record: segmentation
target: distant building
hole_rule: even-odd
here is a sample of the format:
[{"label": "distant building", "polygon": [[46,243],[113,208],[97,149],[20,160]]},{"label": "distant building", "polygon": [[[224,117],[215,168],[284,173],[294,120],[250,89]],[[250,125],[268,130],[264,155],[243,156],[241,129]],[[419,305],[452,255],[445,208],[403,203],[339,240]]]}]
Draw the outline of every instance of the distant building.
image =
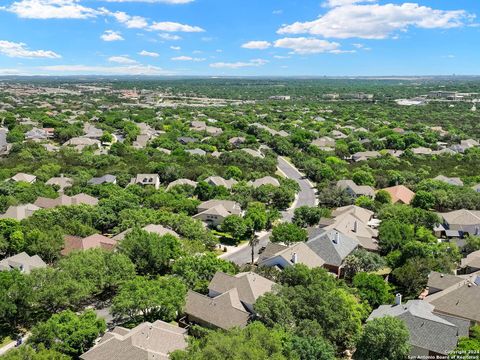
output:
[{"label": "distant building", "polygon": [[43,268],[47,267],[46,263],[37,255],[31,256],[24,252],[23,252],[16,255],[0,260],[0,271],[9,271],[15,269],[27,274],[34,269]]},{"label": "distant building", "polygon": [[158,190],[160,187],[160,179],[158,174],[137,174],[137,176],[136,177],[131,179],[131,184],[136,184],[144,186],[150,185],[156,187],[154,188]]}]

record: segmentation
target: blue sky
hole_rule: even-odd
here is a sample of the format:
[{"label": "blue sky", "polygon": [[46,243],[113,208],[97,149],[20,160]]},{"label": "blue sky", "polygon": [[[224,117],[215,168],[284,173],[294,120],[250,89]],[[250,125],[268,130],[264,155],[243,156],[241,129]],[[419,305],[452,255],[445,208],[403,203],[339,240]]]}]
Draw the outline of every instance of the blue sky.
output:
[{"label": "blue sky", "polygon": [[404,75],[419,75],[480,74],[480,0],[419,0],[415,2],[370,0],[160,0],[0,0],[0,74],[35,74],[68,75],[98,74],[113,75],[213,75],[267,76],[289,75],[293,76]]}]

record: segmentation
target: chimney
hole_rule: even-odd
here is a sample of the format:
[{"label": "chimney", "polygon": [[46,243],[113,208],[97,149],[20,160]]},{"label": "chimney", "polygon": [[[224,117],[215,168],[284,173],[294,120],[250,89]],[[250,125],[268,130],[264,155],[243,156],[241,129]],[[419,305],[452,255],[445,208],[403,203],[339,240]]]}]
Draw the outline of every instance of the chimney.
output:
[{"label": "chimney", "polygon": [[401,305],[402,303],[402,295],[399,293],[397,293],[395,297],[395,305]]},{"label": "chimney", "polygon": [[339,244],[340,240],[340,236],[339,232],[335,232],[334,237],[334,241],[333,239],[334,244]]},{"label": "chimney", "polygon": [[357,220],[354,221],[353,232],[355,232],[355,234],[358,230],[358,224]]},{"label": "chimney", "polygon": [[291,260],[293,264],[297,264],[298,260],[298,256],[296,252],[295,251],[292,255],[292,259]]}]

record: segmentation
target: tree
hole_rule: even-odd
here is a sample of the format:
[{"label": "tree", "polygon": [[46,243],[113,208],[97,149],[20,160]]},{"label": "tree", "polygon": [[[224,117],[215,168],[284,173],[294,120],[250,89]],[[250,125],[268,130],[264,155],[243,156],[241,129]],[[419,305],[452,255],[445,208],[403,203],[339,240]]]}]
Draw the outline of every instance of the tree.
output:
[{"label": "tree", "polygon": [[357,272],[369,272],[376,271],[386,266],[386,262],[384,258],[377,254],[363,249],[358,249],[346,257],[344,263],[345,279],[349,280],[353,278]]},{"label": "tree", "polygon": [[128,233],[125,237],[119,244],[119,251],[129,257],[135,265],[139,274],[161,274],[166,272],[170,267],[170,262],[176,259],[180,256],[181,248],[181,243],[175,236],[168,234],[161,236],[155,233],[152,233],[138,229],[134,229]]},{"label": "tree", "polygon": [[294,216],[292,220],[297,226],[305,228],[305,227],[317,225],[320,221],[322,217],[328,217],[330,214],[330,210],[323,208],[304,206],[300,206],[294,210]]},{"label": "tree", "polygon": [[233,178],[238,180],[241,179],[243,174],[241,169],[236,166],[229,166],[226,171],[225,174],[226,178],[229,179]]},{"label": "tree", "polygon": [[390,204],[392,203],[392,199],[390,193],[385,190],[380,190],[376,193],[375,198],[375,202],[376,202],[383,205],[386,204]]},{"label": "tree", "polygon": [[227,216],[221,226],[222,231],[226,232],[232,235],[233,238],[238,242],[244,239],[247,234],[248,230],[248,224],[241,216],[235,215]]},{"label": "tree", "polygon": [[363,196],[359,196],[355,201],[355,205],[369,210],[374,211],[375,209],[375,201],[370,197],[362,195]]},{"label": "tree", "polygon": [[365,300],[369,303],[372,308],[376,308],[381,305],[385,304],[389,304],[393,299],[393,295],[391,293],[392,290],[389,284],[381,277],[377,275],[371,274],[364,272],[359,272],[353,279],[352,285],[358,290],[360,295],[361,299]]},{"label": "tree", "polygon": [[304,336],[294,336],[292,339],[292,344],[293,352],[298,356],[300,360],[334,360],[336,359],[334,347],[328,342],[324,339],[320,337]]},{"label": "tree", "polygon": [[172,273],[181,277],[181,278],[188,288],[199,292],[206,293],[209,283],[217,271],[221,271],[228,274],[235,274],[237,270],[234,264],[219,258],[213,253],[208,252],[204,254],[185,256],[178,259],[175,262],[172,269]]},{"label": "tree", "polygon": [[432,209],[435,205],[436,201],[435,196],[430,192],[428,192],[423,190],[419,190],[415,195],[412,201],[411,205],[414,207],[420,208],[426,210]]},{"label": "tree", "polygon": [[137,323],[145,321],[155,321],[157,318],[167,322],[173,321],[182,310],[184,305],[187,288],[181,279],[173,277],[161,277],[151,280],[140,276],[127,282],[121,286],[118,293],[114,298],[112,304],[112,312],[115,317],[120,318],[128,318],[129,320]]},{"label": "tree", "polygon": [[12,270],[10,271],[0,271],[0,329],[15,332],[18,326],[25,326],[28,321],[29,323],[30,303],[29,305],[31,289],[32,288],[28,282],[26,276],[17,270]]},{"label": "tree", "polygon": [[406,222],[402,222],[395,220],[387,220],[382,222],[379,228],[379,246],[381,251],[384,255],[394,250],[399,249],[403,246],[408,242],[414,240],[414,226],[409,224],[405,221]]},{"label": "tree", "polygon": [[352,176],[352,180],[358,185],[365,185],[374,186],[375,184],[375,180],[371,172],[364,170],[358,170],[354,172]]},{"label": "tree", "polygon": [[260,231],[266,228],[267,224],[268,217],[265,206],[264,204],[256,202],[251,202],[248,207],[244,217],[246,221],[250,221],[252,225],[254,231]]},{"label": "tree", "polygon": [[202,340],[193,340],[185,351],[175,351],[170,356],[172,360],[210,360],[214,359],[231,360],[244,359],[267,360],[273,359],[278,360],[285,360],[294,358],[290,353],[287,334],[283,329],[268,329],[262,323],[255,322],[242,329],[236,328],[226,332],[220,330],[208,333]]},{"label": "tree", "polygon": [[406,359],[410,351],[409,338],[409,332],[406,326],[402,320],[396,318],[385,316],[387,317],[377,318],[367,322],[361,335],[356,344],[357,351],[354,354],[354,359],[361,360],[401,360]]},{"label": "tree", "polygon": [[290,223],[282,223],[273,228],[271,238],[271,242],[281,242],[286,244],[287,246],[294,243],[299,242],[303,242],[307,240],[308,236],[307,231],[301,228],[294,224]]},{"label": "tree", "polygon": [[466,239],[466,244],[464,248],[464,251],[468,254],[480,250],[480,238],[479,236],[475,236],[469,235]]},{"label": "tree", "polygon": [[6,354],[2,356],[2,360],[70,360],[70,357],[59,352],[58,351],[46,349],[41,346],[36,350],[32,347],[28,345],[24,345],[17,348],[10,350]]},{"label": "tree", "polygon": [[457,347],[450,356],[451,359],[456,359],[461,358],[462,354],[468,356],[469,352],[473,356],[480,352],[480,326],[475,324],[470,330],[469,337],[464,337],[460,338]]},{"label": "tree", "polygon": [[93,346],[94,342],[99,335],[105,331],[106,325],[104,319],[99,319],[93,310],[88,310],[78,315],[68,309],[58,314],[53,315],[50,319],[33,327],[31,333],[28,343],[35,347],[42,345],[49,349],[55,350],[68,355],[77,357]]}]

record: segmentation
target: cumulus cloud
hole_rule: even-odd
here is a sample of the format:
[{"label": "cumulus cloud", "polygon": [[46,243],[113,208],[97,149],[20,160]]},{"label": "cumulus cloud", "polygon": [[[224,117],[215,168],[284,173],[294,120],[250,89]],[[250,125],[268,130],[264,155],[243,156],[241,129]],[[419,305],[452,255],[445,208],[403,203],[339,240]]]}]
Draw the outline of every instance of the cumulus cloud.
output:
[{"label": "cumulus cloud", "polygon": [[143,50],[137,54],[141,55],[139,56],[154,57],[159,57],[159,54],[155,52],[151,52],[144,50]]},{"label": "cumulus cloud", "polygon": [[120,32],[118,32],[111,30],[107,30],[99,37],[103,40],[108,42],[115,41],[121,41],[125,39],[121,36]]},{"label": "cumulus cloud", "polygon": [[61,58],[60,55],[50,50],[30,50],[25,43],[18,43],[2,40],[0,40],[0,53],[9,57],[16,58],[48,58],[52,59]]},{"label": "cumulus cloud", "polygon": [[179,57],[175,57],[171,58],[171,60],[176,61],[186,61],[201,62],[207,60],[204,58],[196,58],[188,56],[177,56]]},{"label": "cumulus cloud", "polygon": [[127,56],[113,56],[109,58],[108,61],[121,64],[136,64],[137,62],[137,61]]},{"label": "cumulus cloud", "polygon": [[210,64],[210,67],[215,68],[237,69],[241,68],[250,67],[257,67],[262,66],[268,63],[268,61],[263,59],[254,59],[247,62],[218,62]]},{"label": "cumulus cloud", "polygon": [[181,47],[179,46],[170,46],[170,49],[177,51],[180,51],[181,49]]},{"label": "cumulus cloud", "polygon": [[[276,33],[283,34],[303,34],[318,35],[328,38],[349,38],[382,39],[388,38],[398,31],[405,31],[412,26],[425,29],[433,29],[437,28],[444,29],[459,27],[471,21],[475,17],[463,10],[439,10],[413,3],[393,4],[356,4],[351,1],[335,0],[332,5],[336,3],[340,5],[332,8],[316,20],[304,22],[297,22],[280,28]],[[342,6],[340,3],[348,3]]]},{"label": "cumulus cloud", "polygon": [[271,43],[267,41],[250,41],[241,45],[242,48],[250,49],[254,49],[263,50],[268,48],[271,47]]},{"label": "cumulus cloud", "polygon": [[174,73],[166,71],[159,67],[148,65],[144,65],[136,64],[138,65],[116,66],[99,66],[77,65],[60,65],[39,67],[40,70],[45,72],[66,75],[82,75],[86,74],[90,75],[94,74],[95,75],[171,75]]},{"label": "cumulus cloud", "polygon": [[329,52],[332,53],[339,53],[343,50],[340,50],[340,44],[336,42],[332,42],[315,38],[311,38],[301,37],[294,38],[286,37],[275,41],[274,47],[279,48],[284,48],[289,49],[295,53],[300,54],[312,54]]},{"label": "cumulus cloud", "polygon": [[200,27],[196,26],[188,25],[175,22],[154,22],[150,27],[151,31],[152,30],[167,32],[204,32],[205,30]]},{"label": "cumulus cloud", "polygon": [[162,39],[168,41],[177,41],[183,39],[178,35],[166,33],[160,33],[159,36]]},{"label": "cumulus cloud", "polygon": [[12,3],[10,6],[4,7],[4,10],[14,13],[21,18],[40,19],[83,19],[95,17],[101,13],[97,10],[81,5],[78,0],[20,0]]},{"label": "cumulus cloud", "polygon": [[115,12],[111,12],[105,9],[104,8],[105,13],[112,16],[119,22],[124,25],[128,28],[141,29],[146,28],[148,25],[148,21],[144,17],[138,16],[132,16],[124,12],[120,11]]}]

